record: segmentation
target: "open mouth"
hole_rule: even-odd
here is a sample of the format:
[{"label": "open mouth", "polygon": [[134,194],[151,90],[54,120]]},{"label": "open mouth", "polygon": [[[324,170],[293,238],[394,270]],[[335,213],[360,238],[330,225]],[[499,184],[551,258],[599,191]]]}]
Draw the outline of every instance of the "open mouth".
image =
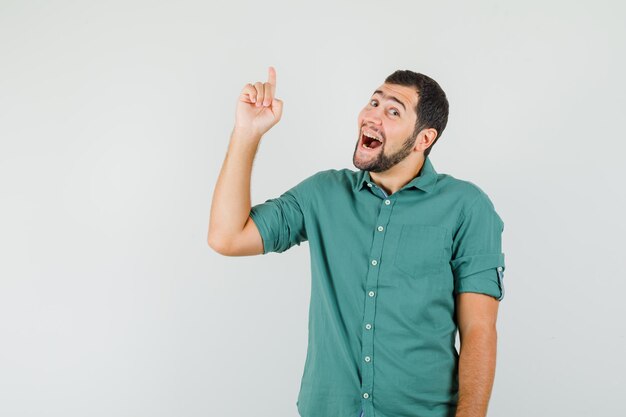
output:
[{"label": "open mouth", "polygon": [[361,138],[361,142],[360,146],[365,149],[372,150],[382,146],[382,142],[376,138],[371,137],[363,133],[362,132]]}]

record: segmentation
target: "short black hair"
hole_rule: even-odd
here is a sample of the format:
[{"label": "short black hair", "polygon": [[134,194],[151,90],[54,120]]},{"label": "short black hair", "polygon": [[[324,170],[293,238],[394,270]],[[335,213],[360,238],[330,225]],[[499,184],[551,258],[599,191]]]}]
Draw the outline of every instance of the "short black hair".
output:
[{"label": "short black hair", "polygon": [[417,119],[414,132],[414,137],[425,128],[433,128],[437,131],[437,135],[434,141],[428,148],[424,150],[424,156],[427,157],[433,146],[442,134],[447,124],[449,109],[449,104],[445,93],[438,83],[434,80],[426,75],[408,70],[397,70],[385,79],[385,83],[413,87],[417,90],[418,98],[416,109]]}]

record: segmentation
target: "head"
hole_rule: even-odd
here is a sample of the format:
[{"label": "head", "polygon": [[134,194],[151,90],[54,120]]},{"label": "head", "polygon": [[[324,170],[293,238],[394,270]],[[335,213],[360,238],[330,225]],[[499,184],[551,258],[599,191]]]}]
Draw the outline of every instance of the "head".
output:
[{"label": "head", "polygon": [[[353,163],[357,168],[375,172],[384,172],[402,161],[411,162],[428,156],[434,144],[442,134],[447,122],[449,105],[445,94],[437,82],[425,75],[406,70],[398,70],[386,78],[384,83],[375,90],[368,103],[361,111],[358,118],[359,136],[353,157]],[[377,136],[380,142],[373,141],[364,135]],[[364,144],[371,148],[366,148]]]}]

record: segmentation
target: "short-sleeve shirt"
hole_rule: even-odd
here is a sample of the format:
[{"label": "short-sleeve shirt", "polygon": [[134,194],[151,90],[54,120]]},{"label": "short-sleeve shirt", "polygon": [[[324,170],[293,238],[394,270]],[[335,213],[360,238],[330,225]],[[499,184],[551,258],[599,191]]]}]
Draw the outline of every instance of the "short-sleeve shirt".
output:
[{"label": "short-sleeve shirt", "polygon": [[458,399],[458,353],[455,346],[457,327],[455,312],[455,295],[462,292],[482,293],[500,300],[504,297],[503,276],[505,265],[501,245],[503,222],[486,193],[474,183],[435,171],[427,156],[417,176],[395,193],[388,195],[372,181],[367,170],[331,169],[315,173],[279,196],[251,207],[250,215],[263,239],[263,254],[283,252],[308,240],[311,260],[311,284],[307,354],[296,406],[301,417],[354,417],[363,408],[367,417],[396,417],[401,416],[448,417],[453,415]]}]

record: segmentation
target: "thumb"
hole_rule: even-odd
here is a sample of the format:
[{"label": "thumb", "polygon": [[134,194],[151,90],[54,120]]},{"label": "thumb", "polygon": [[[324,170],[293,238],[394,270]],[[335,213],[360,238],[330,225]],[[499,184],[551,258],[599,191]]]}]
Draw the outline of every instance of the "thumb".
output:
[{"label": "thumb", "polygon": [[278,118],[280,118],[282,114],[283,106],[283,101],[277,98],[273,98],[272,103],[272,107],[275,111]]}]

